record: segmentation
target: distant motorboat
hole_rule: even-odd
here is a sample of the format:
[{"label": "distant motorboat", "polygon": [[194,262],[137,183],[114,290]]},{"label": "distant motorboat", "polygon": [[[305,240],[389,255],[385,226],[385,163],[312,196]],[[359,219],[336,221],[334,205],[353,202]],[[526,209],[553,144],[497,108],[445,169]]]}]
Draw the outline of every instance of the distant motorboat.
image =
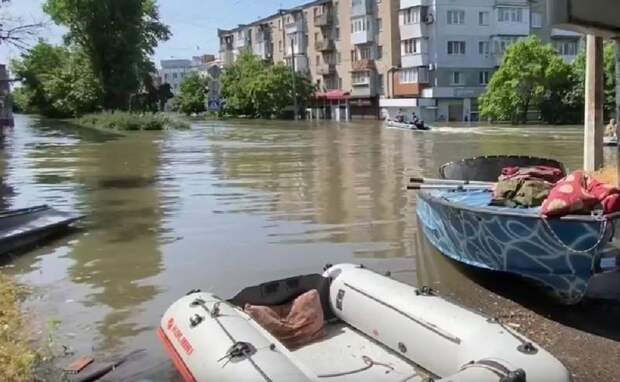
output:
[{"label": "distant motorboat", "polygon": [[603,142],[604,146],[618,146],[618,138],[616,137],[604,137]]},{"label": "distant motorboat", "polygon": [[395,128],[410,130],[418,130],[427,131],[432,129],[432,126],[428,125],[423,122],[416,124],[412,122],[400,122],[388,119],[386,123],[388,127]]},{"label": "distant motorboat", "polygon": [[69,229],[72,225],[83,217],[82,215],[59,211],[47,205],[43,205],[33,207],[0,212],[0,256],[30,248],[57,234],[59,234]]}]

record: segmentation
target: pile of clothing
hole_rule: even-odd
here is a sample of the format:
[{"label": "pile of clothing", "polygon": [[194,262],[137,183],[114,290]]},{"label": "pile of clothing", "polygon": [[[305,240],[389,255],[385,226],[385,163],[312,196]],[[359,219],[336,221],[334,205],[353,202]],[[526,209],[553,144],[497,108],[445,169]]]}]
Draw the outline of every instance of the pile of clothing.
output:
[{"label": "pile of clothing", "polygon": [[576,171],[565,177],[560,169],[544,166],[522,168],[518,167],[509,167],[504,169],[494,190],[492,205],[498,205],[510,207],[522,207],[526,208],[542,206],[541,214],[546,217],[557,217],[572,214],[587,214],[600,210],[604,215],[620,211],[620,189],[609,184],[603,183],[588,175],[583,171]]},{"label": "pile of clothing", "polygon": [[561,169],[547,166],[535,166],[531,167],[510,167],[504,168],[497,184],[494,190],[492,205],[504,206],[513,208],[522,207],[527,208],[540,206],[547,198],[552,189],[554,184],[562,178],[564,174]]}]

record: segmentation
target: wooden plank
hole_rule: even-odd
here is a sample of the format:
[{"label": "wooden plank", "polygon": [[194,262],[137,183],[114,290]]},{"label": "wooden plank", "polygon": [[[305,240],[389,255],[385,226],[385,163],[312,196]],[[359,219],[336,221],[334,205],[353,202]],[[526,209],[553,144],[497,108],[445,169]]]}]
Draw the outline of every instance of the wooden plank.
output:
[{"label": "wooden plank", "polygon": [[603,53],[603,38],[590,34],[587,37],[586,65],[585,104],[585,126],[584,149],[584,169],[587,171],[594,171],[600,169],[603,165],[603,137],[604,133],[603,128],[604,81],[603,70],[604,66]]}]

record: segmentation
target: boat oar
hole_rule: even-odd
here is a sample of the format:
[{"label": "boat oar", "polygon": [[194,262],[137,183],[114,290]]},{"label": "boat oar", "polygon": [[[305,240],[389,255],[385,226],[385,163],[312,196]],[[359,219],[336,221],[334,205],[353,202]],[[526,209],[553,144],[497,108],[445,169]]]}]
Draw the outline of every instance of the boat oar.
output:
[{"label": "boat oar", "polygon": [[454,191],[463,190],[490,190],[493,188],[493,184],[489,184],[487,185],[483,184],[477,185],[469,185],[447,184],[414,184],[407,187],[408,190],[456,190]]},{"label": "boat oar", "polygon": [[462,180],[438,179],[431,178],[411,177],[410,180],[411,183],[425,183],[436,184],[459,185],[492,185],[495,183],[491,182],[476,181]]}]

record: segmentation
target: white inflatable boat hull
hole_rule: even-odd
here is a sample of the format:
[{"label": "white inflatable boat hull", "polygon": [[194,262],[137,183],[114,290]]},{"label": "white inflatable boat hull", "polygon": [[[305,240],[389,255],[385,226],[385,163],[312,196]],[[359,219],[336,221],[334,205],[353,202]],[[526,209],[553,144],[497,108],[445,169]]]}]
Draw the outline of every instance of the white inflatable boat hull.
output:
[{"label": "white inflatable boat hull", "polygon": [[[329,285],[329,307],[338,319],[327,323],[328,338],[290,351],[236,306],[208,293],[193,293],[178,300],[164,314],[158,334],[185,381],[367,381],[422,382],[431,377],[435,381],[472,382],[570,382],[569,373],[560,362],[540,347],[506,327],[437,297],[424,294],[414,288],[355,265],[340,265],[329,268],[324,275],[332,281]],[[240,357],[227,356],[234,344],[251,344]]]}]

